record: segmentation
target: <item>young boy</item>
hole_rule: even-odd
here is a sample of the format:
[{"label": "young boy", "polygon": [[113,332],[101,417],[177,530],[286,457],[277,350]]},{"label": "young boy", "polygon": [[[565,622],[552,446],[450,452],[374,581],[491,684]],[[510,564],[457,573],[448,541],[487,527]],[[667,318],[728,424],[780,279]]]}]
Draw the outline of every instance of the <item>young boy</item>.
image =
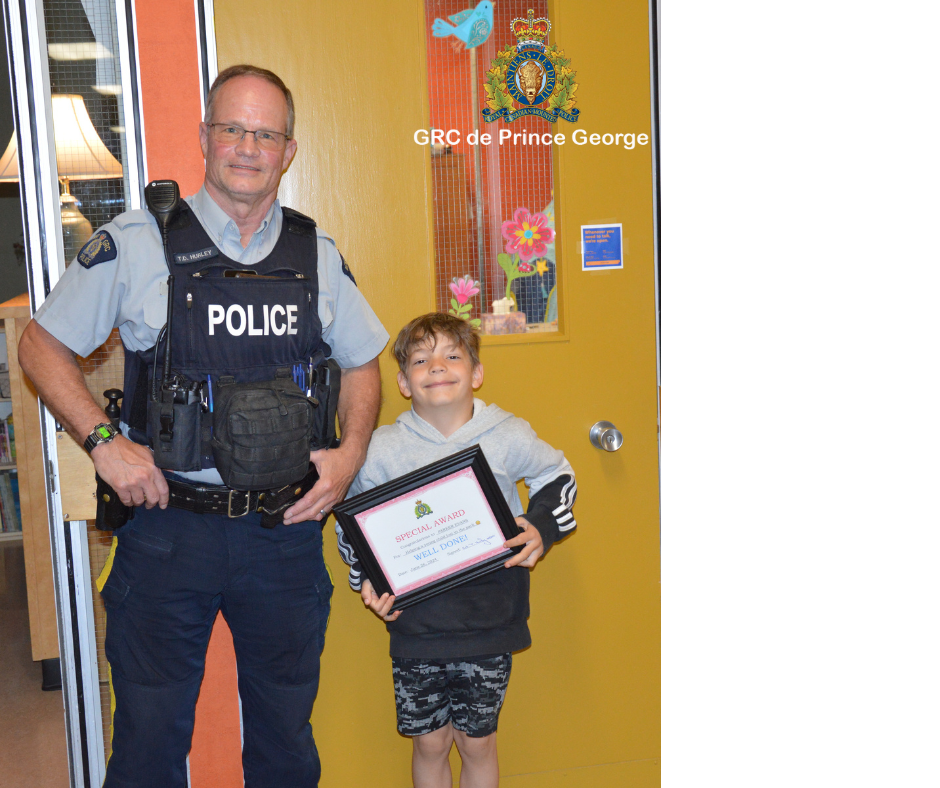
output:
[{"label": "young boy", "polygon": [[[389,616],[395,598],[386,594],[378,597],[368,579],[363,579],[355,555],[338,525],[337,532],[341,554],[350,567],[350,585],[361,592],[364,604],[385,621],[391,636],[391,652],[399,732],[413,739],[412,771],[415,788],[452,788],[448,753],[455,742],[462,759],[461,788],[492,788],[499,784],[496,739],[497,721],[508,683],[513,652],[531,645],[528,623],[529,570],[553,543],[577,527],[571,510],[577,492],[573,472],[563,454],[537,438],[529,423],[472,396],[483,381],[479,336],[467,322],[446,314],[432,313],[412,320],[400,333],[392,350],[400,366],[398,382],[402,395],[412,400],[412,409],[400,415],[394,425],[382,427],[374,432],[365,462],[349,493],[356,494],[479,443],[522,532],[504,544],[524,547],[499,569]],[[525,518],[515,483],[522,477],[529,486],[530,502]]]}]

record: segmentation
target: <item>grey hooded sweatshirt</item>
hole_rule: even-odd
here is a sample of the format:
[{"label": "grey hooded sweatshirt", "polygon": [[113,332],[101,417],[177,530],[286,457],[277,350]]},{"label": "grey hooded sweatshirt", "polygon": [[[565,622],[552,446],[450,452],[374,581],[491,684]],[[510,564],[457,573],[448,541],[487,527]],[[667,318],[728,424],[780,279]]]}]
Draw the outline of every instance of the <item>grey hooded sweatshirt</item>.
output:
[{"label": "grey hooded sweatshirt", "polygon": [[[571,509],[577,494],[573,471],[562,452],[541,441],[527,422],[497,407],[475,399],[472,419],[447,438],[412,410],[401,414],[394,425],[380,427],[372,436],[366,461],[350,489],[350,496],[367,490],[479,443],[514,517],[524,513],[515,483],[522,478],[529,488],[529,507],[524,516],[540,531],[546,553],[553,543],[577,528]],[[529,569],[519,566],[509,569],[501,568],[404,610],[397,621],[386,624],[391,636],[390,654],[395,657],[447,660],[501,654],[528,647],[531,641],[527,623],[528,613]],[[338,545],[344,561],[350,565],[349,583],[356,591],[361,588],[362,577],[359,563],[346,537],[337,524]]]}]

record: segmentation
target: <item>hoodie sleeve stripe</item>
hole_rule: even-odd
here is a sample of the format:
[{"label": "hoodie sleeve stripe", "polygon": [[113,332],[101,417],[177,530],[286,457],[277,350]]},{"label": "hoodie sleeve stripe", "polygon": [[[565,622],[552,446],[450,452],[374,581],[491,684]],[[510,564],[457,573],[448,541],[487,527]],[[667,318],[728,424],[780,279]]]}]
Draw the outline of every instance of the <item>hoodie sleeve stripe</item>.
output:
[{"label": "hoodie sleeve stripe", "polygon": [[576,525],[571,508],[574,502],[577,488],[573,477],[569,472],[553,479],[542,487],[533,496],[530,492],[530,499],[526,517],[541,533],[546,551],[563,535],[567,535]]},{"label": "hoodie sleeve stripe", "polygon": [[341,527],[337,524],[335,528],[337,537],[337,546],[343,561],[349,565],[357,563],[357,558]]},{"label": "hoodie sleeve stripe", "polygon": [[352,547],[349,543],[343,530],[337,522],[335,528],[337,539],[337,544],[342,560],[350,566],[348,580],[350,586],[353,590],[360,591],[362,584],[361,573],[358,560]]},{"label": "hoodie sleeve stripe", "polygon": [[563,488],[561,494],[561,501],[565,504],[566,508],[570,508],[573,504],[576,496],[577,486],[573,475],[570,480]]},{"label": "hoodie sleeve stripe", "polygon": [[551,512],[556,517],[563,512],[571,508],[576,497],[577,487],[573,477],[562,489],[560,495],[561,505]]}]

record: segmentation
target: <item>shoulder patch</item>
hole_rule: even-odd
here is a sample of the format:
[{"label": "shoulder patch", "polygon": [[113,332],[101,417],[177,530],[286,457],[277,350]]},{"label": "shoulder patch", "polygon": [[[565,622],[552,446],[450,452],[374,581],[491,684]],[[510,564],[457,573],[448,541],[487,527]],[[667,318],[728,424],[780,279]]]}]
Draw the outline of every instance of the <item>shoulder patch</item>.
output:
[{"label": "shoulder patch", "polygon": [[343,256],[340,253],[342,271],[353,283],[354,285],[358,286],[354,277],[350,269]]},{"label": "shoulder patch", "polygon": [[104,230],[98,230],[82,248],[77,255],[78,262],[85,268],[89,269],[99,263],[111,261],[117,257],[117,248],[110,233]]}]

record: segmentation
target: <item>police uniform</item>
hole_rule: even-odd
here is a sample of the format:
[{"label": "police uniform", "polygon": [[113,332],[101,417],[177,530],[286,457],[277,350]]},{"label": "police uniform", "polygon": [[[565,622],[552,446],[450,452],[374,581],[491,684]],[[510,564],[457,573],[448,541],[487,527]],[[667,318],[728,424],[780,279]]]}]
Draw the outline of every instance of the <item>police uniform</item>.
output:
[{"label": "police uniform", "polygon": [[[314,521],[263,529],[257,513],[231,520],[223,515],[138,507],[134,519],[118,531],[113,566],[101,591],[108,613],[106,647],[115,695],[113,741],[105,788],[124,786],[186,787],[186,762],[209,635],[218,610],[222,612],[233,631],[243,723],[243,762],[246,788],[317,786],[321,769],[309,722],[319,680],[319,666],[333,587],[323,561],[320,523]],[[41,326],[80,356],[88,356],[118,326],[127,353],[143,352],[154,346],[167,317],[167,265],[157,224],[151,213],[141,210],[121,214],[95,234],[34,316]],[[331,238],[316,229],[317,311],[324,341],[341,368],[357,367],[378,356],[389,336],[365,300]],[[285,214],[276,201],[245,249],[235,222],[211,199],[204,187],[186,202],[216,250],[245,267],[268,259],[285,229]],[[185,475],[200,482],[220,484],[218,472],[213,468]]]}]

